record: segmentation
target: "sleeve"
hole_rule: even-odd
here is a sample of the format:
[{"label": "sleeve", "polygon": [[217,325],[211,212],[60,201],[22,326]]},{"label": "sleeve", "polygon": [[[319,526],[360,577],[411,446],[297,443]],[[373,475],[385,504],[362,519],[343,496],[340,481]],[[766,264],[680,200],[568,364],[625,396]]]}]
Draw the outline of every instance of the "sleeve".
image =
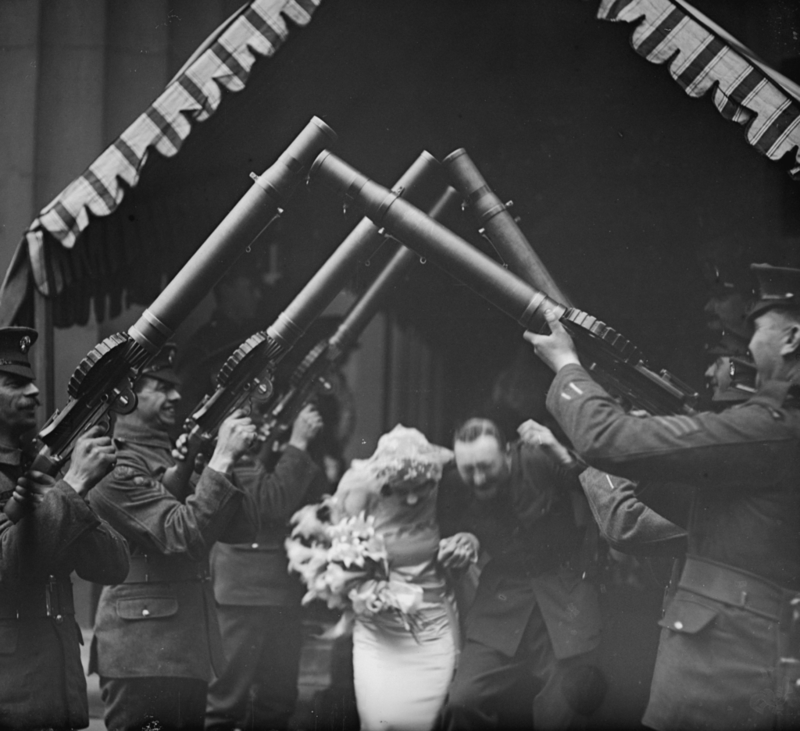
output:
[{"label": "sleeve", "polygon": [[625,553],[645,556],[656,555],[681,555],[686,549],[686,535],[685,531],[643,504],[635,495],[636,484],[625,479],[612,476],[589,467],[579,478],[595,520],[602,536],[611,547]]},{"label": "sleeve", "polygon": [[286,524],[299,507],[320,501],[330,487],[321,470],[306,451],[288,445],[272,471],[268,473],[258,461],[253,467],[235,468],[236,481],[241,485],[245,495],[242,513],[226,529],[220,540],[233,543],[244,541],[244,536],[251,530],[257,534],[263,525],[270,523]]},{"label": "sleeve", "polygon": [[303,505],[319,501],[328,490],[327,482],[319,466],[314,462],[306,451],[287,445],[272,473],[262,472],[261,479],[247,491],[255,498],[259,516],[262,521],[285,522]]},{"label": "sleeve", "polygon": [[96,556],[86,555],[104,576],[114,579],[120,576],[124,579],[128,570],[128,551],[120,536],[103,523],[84,500],[63,479],[47,492],[42,502],[29,514],[15,525],[0,513],[0,581],[14,583],[25,579],[31,572],[48,574],[65,567],[71,570],[70,562],[82,551],[84,546],[97,545],[101,551]]},{"label": "sleeve", "polygon": [[574,516],[573,504],[570,495],[581,494],[577,471],[560,465],[540,447],[518,442],[513,448],[519,450],[519,458],[522,463],[522,472],[515,480],[512,475],[512,481],[518,483],[520,488],[518,492],[515,507],[518,522],[528,530],[535,530],[540,523],[548,521],[556,506],[569,504],[569,512]]},{"label": "sleeve", "polygon": [[755,398],[743,405],[718,414],[705,412],[693,415],[637,417],[627,414],[615,400],[578,365],[567,365],[558,372],[548,393],[547,405],[582,458],[597,469],[634,480],[651,480],[685,482],[701,488],[708,485],[734,485],[767,486],[779,479],[787,461],[792,459],[798,441],[787,422],[776,417]]},{"label": "sleeve", "polygon": [[191,560],[202,560],[240,508],[242,493],[225,475],[206,467],[198,480],[194,493],[183,504],[170,494],[163,485],[149,474],[145,463],[134,455],[124,454],[118,458],[115,470],[90,492],[90,501],[95,510],[129,541],[137,544],[145,550],[166,555],[184,555]]},{"label": "sleeve", "polygon": [[74,545],[71,554],[71,562],[77,575],[82,579],[103,585],[112,585],[124,582],[129,570],[129,550],[126,540],[105,521],[101,520],[97,526],[83,535]]}]

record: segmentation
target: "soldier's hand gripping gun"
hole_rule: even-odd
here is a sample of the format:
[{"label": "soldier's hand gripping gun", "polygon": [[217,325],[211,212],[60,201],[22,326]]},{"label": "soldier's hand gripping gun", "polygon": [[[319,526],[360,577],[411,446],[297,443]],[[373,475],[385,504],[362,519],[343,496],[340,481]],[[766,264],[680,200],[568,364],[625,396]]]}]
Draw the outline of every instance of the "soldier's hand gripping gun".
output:
[{"label": "soldier's hand gripping gun", "polygon": [[[290,304],[267,330],[255,333],[237,348],[223,365],[216,377],[217,387],[210,395],[204,398],[184,423],[183,458],[164,475],[162,482],[172,494],[182,494],[194,470],[196,456],[212,444],[221,423],[235,408],[244,407],[249,410],[255,401],[261,411],[271,408],[273,395],[272,376],[273,370],[349,280],[360,256],[377,248],[385,239],[384,233],[365,217],[345,239]],[[443,175],[440,164],[432,155],[424,151],[398,181],[393,190],[397,196],[421,193],[434,184],[441,190]]]},{"label": "soldier's hand gripping gun", "polygon": [[[340,367],[371,320],[377,313],[391,289],[397,285],[418,256],[415,252],[401,245],[365,293],[355,304],[331,337],[322,341],[312,348],[291,375],[288,387],[270,409],[265,420],[266,442],[264,447],[268,451],[289,432],[298,414],[317,395],[331,392],[330,374]],[[437,221],[463,201],[460,195],[453,187],[448,187],[427,214]]]},{"label": "soldier's hand gripping gun", "polygon": [[[128,413],[136,407],[136,399],[130,384],[167,341],[178,326],[239,256],[282,211],[282,207],[306,175],[309,166],[318,153],[336,139],[335,132],[315,116],[272,166],[259,176],[251,175],[255,182],[250,189],[223,220],[127,333],[115,333],[95,347],[80,363],[71,377],[68,387],[69,400],[63,410],[55,412],[37,435],[42,446],[29,468],[54,475],[69,458],[77,438],[90,427],[107,419],[108,412]],[[16,491],[3,510],[12,521],[19,521],[30,504],[24,492]]]},{"label": "soldier's hand gripping gun", "polygon": [[546,330],[545,310],[551,309],[570,332],[585,364],[603,383],[634,406],[655,414],[672,414],[691,411],[696,396],[690,388],[677,386],[677,380],[667,379],[648,365],[638,348],[619,333],[585,312],[561,304],[500,266],[452,232],[388,190],[372,181],[326,150],[313,163],[310,175],[332,188],[346,193],[353,204],[363,209],[368,217],[408,247],[432,261],[528,329],[538,331]]}]

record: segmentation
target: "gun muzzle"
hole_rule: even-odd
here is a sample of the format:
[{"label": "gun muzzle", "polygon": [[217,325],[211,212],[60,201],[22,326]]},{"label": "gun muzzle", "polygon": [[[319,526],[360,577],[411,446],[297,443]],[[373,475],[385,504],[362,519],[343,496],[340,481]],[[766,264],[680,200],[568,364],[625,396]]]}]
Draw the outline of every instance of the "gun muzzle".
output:
[{"label": "gun muzzle", "polygon": [[432,261],[501,310],[527,329],[540,330],[545,326],[544,311],[551,308],[559,318],[563,315],[566,308],[509,272],[445,227],[432,219],[393,192],[374,182],[328,151],[323,151],[313,163],[310,173],[311,180],[318,179],[324,184],[343,193],[355,205],[361,208],[376,225],[384,228],[409,248]]},{"label": "gun muzzle", "polygon": [[460,148],[446,157],[443,162],[450,175],[452,182],[468,203],[468,207],[481,232],[487,238],[503,261],[507,264],[511,272],[565,305],[571,306],[571,302],[557,284],[522,232],[513,216],[508,211],[509,204],[505,204],[492,190],[464,149]]},{"label": "gun muzzle", "polygon": [[176,328],[211,289],[244,250],[251,243],[280,215],[283,206],[302,180],[314,158],[337,138],[331,128],[315,116],[271,167],[255,179],[251,187],[128,332],[148,353],[155,354],[171,336]]},{"label": "gun muzzle", "polygon": [[[351,275],[359,258],[364,252],[376,247],[384,238],[378,227],[366,217],[359,223],[270,327],[266,333],[285,348],[293,346],[309,326],[321,313],[344,286]],[[393,195],[413,195],[425,188],[442,173],[440,163],[429,153],[424,151],[395,184]]]}]

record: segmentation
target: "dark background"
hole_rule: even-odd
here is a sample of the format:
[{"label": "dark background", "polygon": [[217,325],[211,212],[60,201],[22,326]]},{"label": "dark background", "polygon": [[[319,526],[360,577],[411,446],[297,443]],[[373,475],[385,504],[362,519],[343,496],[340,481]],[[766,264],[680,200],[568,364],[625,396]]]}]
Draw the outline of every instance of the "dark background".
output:
[{"label": "dark background", "polygon": [[[503,201],[512,199],[521,227],[550,271],[579,307],[608,322],[639,345],[651,360],[701,388],[707,335],[702,309],[709,293],[699,262],[713,249],[746,281],[748,261],[800,265],[795,244],[800,236],[796,184],[787,175],[788,164],[770,162],[746,144],[743,127],[722,119],[709,99],[689,99],[664,68],[644,61],[630,46],[631,25],[596,20],[597,3],[578,0],[497,1],[389,0],[324,0],[307,29],[295,29],[276,57],[256,64],[245,92],[228,95],[215,115],[197,127],[174,159],[152,155],[138,187],[126,196],[118,215],[91,225],[88,235],[99,245],[112,235],[131,244],[119,277],[133,275],[127,301],[149,304],[164,281],[153,277],[147,247],[174,273],[249,187],[248,171],[262,172],[314,114],[323,118],[340,136],[334,152],[381,184],[390,185],[424,148],[440,158],[463,146]],[[489,395],[494,375],[516,356],[521,328],[433,266],[417,266],[389,306],[399,324],[415,329],[447,362],[445,405],[449,422],[480,406]],[[345,217],[339,196],[312,184],[296,196],[280,223],[260,243],[278,240],[285,278],[271,295],[269,321],[305,283],[357,220],[355,212]],[[776,67],[793,74],[797,48],[791,31],[798,11],[788,2],[707,1],[694,4]],[[360,264],[351,287],[361,290],[378,269]],[[450,224],[481,245],[464,220]]]}]

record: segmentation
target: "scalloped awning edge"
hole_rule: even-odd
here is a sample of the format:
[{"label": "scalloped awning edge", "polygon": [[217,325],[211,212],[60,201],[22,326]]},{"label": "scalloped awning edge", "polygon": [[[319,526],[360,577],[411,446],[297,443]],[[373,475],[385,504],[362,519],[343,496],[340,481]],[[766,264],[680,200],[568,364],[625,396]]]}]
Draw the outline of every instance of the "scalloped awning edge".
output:
[{"label": "scalloped awning edge", "polygon": [[771,160],[779,160],[790,153],[794,159],[788,174],[795,180],[800,179],[800,105],[763,71],[762,67],[753,64],[724,40],[707,28],[684,8],[668,0],[602,0],[597,13],[598,18],[609,21],[635,23],[631,43],[635,51],[652,63],[665,64],[674,80],[692,97],[700,97],[710,92],[715,106],[725,118],[743,125],[748,143]]}]

